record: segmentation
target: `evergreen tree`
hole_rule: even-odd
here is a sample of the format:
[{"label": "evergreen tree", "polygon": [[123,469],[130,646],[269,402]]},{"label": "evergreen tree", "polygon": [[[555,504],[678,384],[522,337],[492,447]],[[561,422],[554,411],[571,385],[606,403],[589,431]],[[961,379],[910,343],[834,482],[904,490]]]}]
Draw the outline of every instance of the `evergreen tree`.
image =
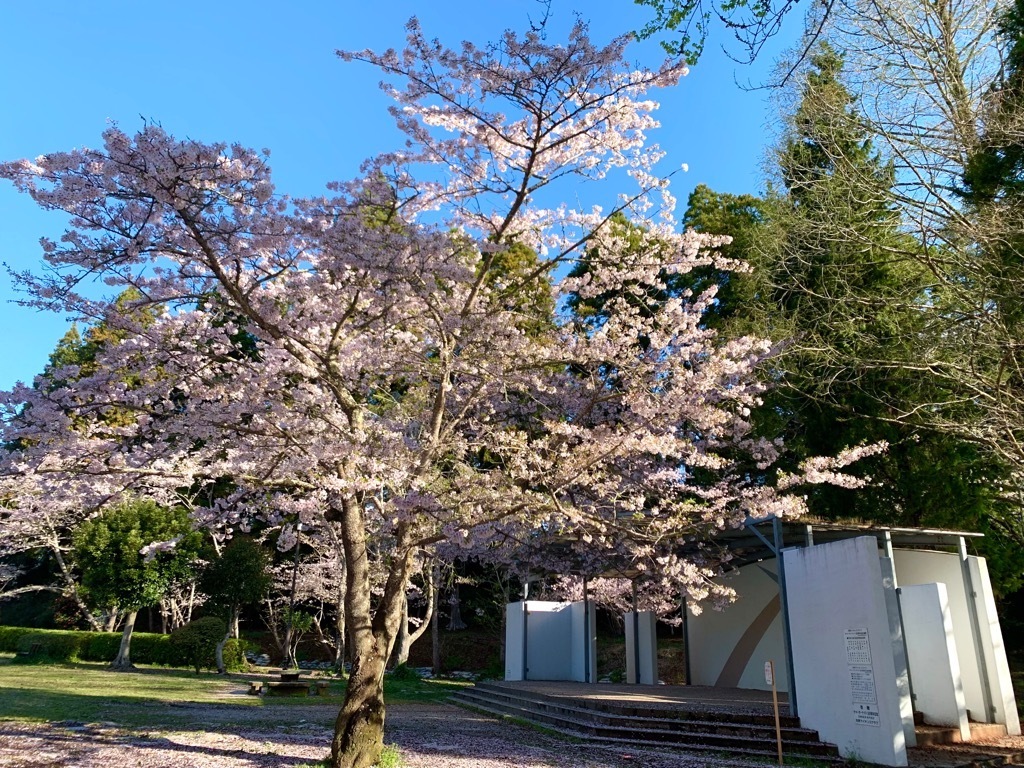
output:
[{"label": "evergreen tree", "polygon": [[[857,491],[819,486],[812,490],[809,505],[814,514],[828,519],[851,518],[891,525],[934,526],[990,531],[994,506],[998,504],[991,480],[1000,469],[968,441],[921,426],[911,416],[920,404],[933,401],[932,383],[899,363],[928,353],[921,305],[929,300],[929,273],[908,256],[920,248],[902,229],[892,199],[893,169],[881,160],[858,121],[854,99],[841,80],[843,58],[826,45],[814,55],[789,132],[778,155],[780,189],[770,191],[754,236],[739,240],[754,244],[748,259],[756,266],[752,287],[739,298],[730,323],[770,329],[773,338],[790,341],[777,361],[778,385],[758,419],[762,433],[785,437],[795,462],[813,455],[830,455],[848,445],[886,440],[889,452],[865,460],[864,471],[877,482]],[[1020,570],[1002,541],[989,541],[989,553],[1003,589],[1012,588]],[[699,220],[714,220],[715,199],[704,196]],[[716,202],[719,216],[736,203],[724,195]]]},{"label": "evergreen tree", "polygon": [[[136,499],[105,510],[99,516],[82,524],[74,534],[74,560],[80,571],[83,596],[94,607],[120,611],[125,617],[121,646],[112,666],[120,670],[131,669],[130,642],[137,613],[140,609],[156,604],[175,581],[187,581],[194,576],[194,565],[203,536],[192,528],[187,513],[181,508],[166,509],[147,499]],[[174,548],[147,556],[141,551],[152,543],[174,541]]]}]

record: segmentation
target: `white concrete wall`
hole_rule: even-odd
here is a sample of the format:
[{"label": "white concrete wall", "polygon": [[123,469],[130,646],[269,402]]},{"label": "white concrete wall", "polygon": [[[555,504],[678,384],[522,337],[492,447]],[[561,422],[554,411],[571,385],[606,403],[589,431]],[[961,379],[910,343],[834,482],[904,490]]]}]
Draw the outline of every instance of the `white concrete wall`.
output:
[{"label": "white concrete wall", "polygon": [[[985,558],[967,557],[974,593],[971,597],[977,614],[980,645],[976,643],[962,565],[958,554],[913,550],[895,550],[897,576],[900,586],[937,582],[946,584],[955,643],[960,666],[966,704],[972,719],[979,722],[994,722],[1006,725],[1008,733],[1020,734],[1020,724],[1013,693],[1004,646]],[[983,678],[987,681],[991,696],[992,710],[986,705]]]},{"label": "white concrete wall", "polygon": [[772,559],[744,567],[722,582],[736,591],[738,600],[720,611],[706,608],[696,615],[690,608],[687,619],[687,628],[692,684],[765,690],[771,690],[764,680],[764,662],[774,661],[777,689],[782,692],[788,691],[788,671],[779,606],[776,561]]},{"label": "white concrete wall", "polygon": [[589,636],[591,643],[589,658],[591,670],[590,681],[596,681],[595,613],[592,604],[589,613],[589,633],[585,631],[583,602],[569,603],[541,601],[513,602],[506,606],[505,679],[509,681],[529,680],[584,681],[586,673],[585,638]]},{"label": "white concrete wall", "polygon": [[520,681],[524,679],[525,668],[524,643],[525,635],[524,612],[525,604],[521,601],[512,603],[506,605],[505,656],[505,667],[504,680],[509,681]]},{"label": "white concrete wall", "polygon": [[571,662],[570,679],[574,681],[597,683],[596,643],[596,613],[593,602],[588,600],[590,609],[586,611],[583,600],[571,604]]},{"label": "white concrete wall", "polygon": [[986,715],[978,656],[972,632],[970,616],[959,555],[955,554],[920,550],[895,550],[894,556],[899,587],[933,583],[945,583],[966,705],[973,719],[984,722]]},{"label": "white concrete wall", "polygon": [[990,683],[994,710],[994,722],[1005,724],[1009,735],[1020,735],[1021,731],[1018,713],[1004,644],[998,617],[993,593],[985,559],[971,556],[968,561],[976,596],[977,613],[981,630],[981,642]]},{"label": "white concrete wall", "polygon": [[893,653],[893,630],[889,622],[875,537],[861,537],[783,552],[787,584],[789,617],[793,640],[794,676],[802,725],[817,730],[823,740],[836,744],[842,755],[889,766],[907,766],[906,744]]},{"label": "white concrete wall", "polygon": [[528,601],[526,622],[527,630],[527,659],[526,680],[566,680],[570,678],[572,665],[571,632],[571,617],[570,604],[540,601]]},{"label": "white concrete wall", "polygon": [[[655,614],[649,611],[640,611],[637,632],[634,634],[634,612],[625,613],[625,628],[626,682],[632,684],[654,685],[658,683],[657,646],[656,626],[657,618]],[[639,648],[639,680],[637,674],[637,656],[634,643],[635,637]]]},{"label": "white concrete wall", "polygon": [[958,728],[962,741],[970,740],[970,731],[946,588],[943,583],[902,586],[900,599],[915,696],[915,706],[928,724]]},{"label": "white concrete wall", "polygon": [[894,666],[896,673],[896,684],[905,741],[908,748],[917,746],[916,727],[914,721],[914,711],[912,702],[907,650],[903,636],[900,603],[896,588],[894,565],[888,557],[880,556],[879,563],[882,576],[882,585],[891,635]]}]

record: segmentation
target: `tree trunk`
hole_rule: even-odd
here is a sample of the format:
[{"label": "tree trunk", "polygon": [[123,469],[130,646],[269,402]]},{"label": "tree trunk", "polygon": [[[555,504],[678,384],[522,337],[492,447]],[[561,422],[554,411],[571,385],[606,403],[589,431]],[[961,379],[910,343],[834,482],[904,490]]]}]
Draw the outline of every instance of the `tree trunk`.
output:
[{"label": "tree trunk", "polygon": [[336,639],[335,644],[335,655],[334,666],[337,673],[343,672],[346,655],[346,646],[348,634],[348,629],[346,624],[345,591],[344,587],[339,587],[336,609],[335,635]]},{"label": "tree trunk", "polygon": [[279,630],[279,617],[273,601],[268,597],[264,602],[266,609],[266,613],[263,621],[271,633],[276,648],[283,660],[288,654]]},{"label": "tree trunk", "polygon": [[191,622],[193,610],[195,605],[196,586],[196,582],[192,581],[190,586],[188,602],[187,603],[187,611],[184,617],[183,624]]},{"label": "tree trunk", "polygon": [[59,540],[55,537],[50,545],[50,549],[57,563],[68,592],[72,597],[80,611],[87,621],[93,631],[101,631],[101,624],[85,604],[78,590],[78,585],[67,565],[60,547]]},{"label": "tree trunk", "polygon": [[227,672],[224,660],[224,649],[227,641],[233,637],[237,637],[238,617],[239,610],[236,607],[232,607],[229,614],[225,636],[218,642],[215,651],[216,665],[219,674],[226,674]]},{"label": "tree trunk", "polygon": [[450,616],[447,629],[453,631],[462,630],[467,628],[467,626],[461,617],[461,610],[458,584],[456,580],[449,600],[450,608]]},{"label": "tree trunk", "polygon": [[392,661],[393,667],[398,667],[407,663],[410,649],[410,634],[408,630],[408,623],[409,619],[408,608],[408,597],[407,593],[403,593],[402,599],[401,618],[395,643],[394,651],[392,655]]},{"label": "tree trunk", "polygon": [[435,585],[433,596],[433,609],[430,624],[431,628],[432,646],[432,671],[435,678],[442,671],[440,647],[439,611],[440,579],[440,567],[435,563],[432,572],[432,579]]},{"label": "tree trunk", "polygon": [[397,534],[398,546],[384,590],[375,611],[371,607],[370,573],[362,507],[356,499],[345,497],[333,512],[340,517],[346,564],[346,596],[347,614],[352,633],[353,661],[344,702],[337,718],[331,752],[331,768],[369,768],[377,762],[383,748],[383,731],[385,712],[383,689],[383,676],[402,614],[402,601],[412,558],[406,542],[407,535],[400,524]]},{"label": "tree trunk", "polygon": [[111,664],[112,668],[118,671],[127,671],[135,668],[130,659],[130,648],[131,638],[138,612],[133,610],[127,613],[124,624],[118,655]]},{"label": "tree trunk", "polygon": [[411,648],[432,625],[435,606],[435,587],[434,570],[425,570],[426,591],[425,595],[426,603],[426,610],[423,620],[414,632],[410,633],[408,629],[408,605],[407,594],[404,602],[403,613],[403,621],[400,627],[393,658],[393,662],[396,667],[407,664]]}]

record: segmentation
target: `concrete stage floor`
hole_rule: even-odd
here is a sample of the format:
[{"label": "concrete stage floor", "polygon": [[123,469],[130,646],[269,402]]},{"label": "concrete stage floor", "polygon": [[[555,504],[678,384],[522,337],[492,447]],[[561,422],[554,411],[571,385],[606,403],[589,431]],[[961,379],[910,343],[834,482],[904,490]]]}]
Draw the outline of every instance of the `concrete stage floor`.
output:
[{"label": "concrete stage floor", "polygon": [[[645,709],[684,709],[694,711],[734,712],[738,714],[772,714],[772,695],[770,691],[679,685],[637,685],[602,683],[593,684],[572,682],[520,681],[516,682],[491,682],[492,685],[563,699],[632,706]],[[779,693],[780,714],[788,714],[787,694]]]}]

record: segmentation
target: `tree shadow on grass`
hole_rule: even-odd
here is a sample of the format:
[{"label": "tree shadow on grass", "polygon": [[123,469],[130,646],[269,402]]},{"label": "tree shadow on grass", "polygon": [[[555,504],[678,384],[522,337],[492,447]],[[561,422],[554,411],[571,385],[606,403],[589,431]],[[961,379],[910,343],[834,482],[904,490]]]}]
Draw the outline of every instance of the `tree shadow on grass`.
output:
[{"label": "tree shadow on grass", "polygon": [[306,704],[290,706],[284,703],[265,706],[238,693],[236,702],[203,702],[163,700],[155,699],[142,693],[118,695],[103,691],[84,690],[80,693],[48,690],[42,685],[20,688],[4,687],[0,679],[0,719],[12,719],[57,722],[70,721],[81,723],[107,722],[130,728],[173,729],[188,731],[203,731],[214,730],[220,733],[235,733],[252,729],[277,730],[290,725],[308,727],[309,722],[329,726],[337,714],[341,699],[333,697],[323,699],[321,705]]}]

